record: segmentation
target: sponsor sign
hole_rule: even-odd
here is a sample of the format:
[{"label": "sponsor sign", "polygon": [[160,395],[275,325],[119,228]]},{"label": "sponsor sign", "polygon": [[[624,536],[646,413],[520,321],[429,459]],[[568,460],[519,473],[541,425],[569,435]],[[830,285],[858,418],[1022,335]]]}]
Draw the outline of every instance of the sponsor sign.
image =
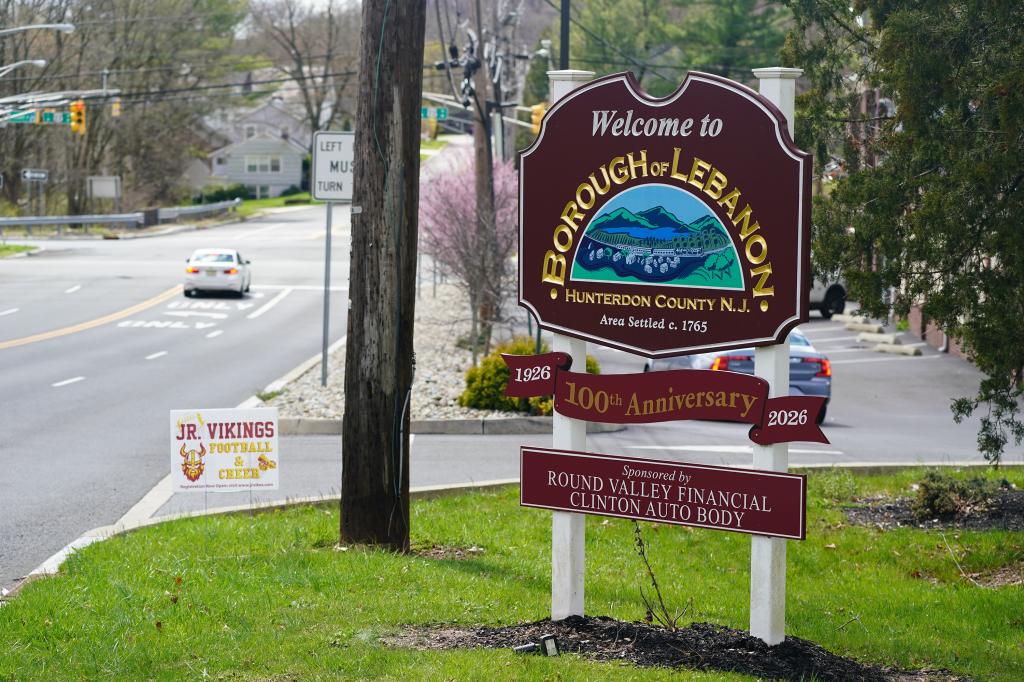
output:
[{"label": "sponsor sign", "polygon": [[521,447],[521,506],[659,522],[802,540],[806,531],[806,477],[801,475],[672,462],[529,447]]},{"label": "sponsor sign", "polygon": [[717,76],[691,72],[677,92],[665,99],[650,99],[627,72],[598,79],[561,98],[545,116],[539,138],[521,155],[519,303],[533,312],[543,328],[652,357],[779,343],[808,313],[811,158],[792,144],[783,115],[767,99],[740,84]]},{"label": "sponsor sign", "polygon": [[117,199],[122,196],[122,184],[120,176],[87,176],[87,193],[90,198],[104,198]]},{"label": "sponsor sign", "polygon": [[760,445],[794,441],[829,442],[817,424],[817,418],[825,404],[825,398],[810,396],[768,398],[769,384],[763,378],[735,372],[704,370],[676,370],[650,373],[595,375],[570,372],[571,357],[564,353],[550,353],[536,356],[502,355],[511,372],[505,394],[514,397],[554,396],[554,410],[572,419],[621,424],[697,419],[728,421],[753,424],[749,434],[751,440]]},{"label": "sponsor sign", "polygon": [[172,484],[174,492],[192,491],[231,492],[250,490],[277,489],[279,480],[278,419],[277,408],[251,408],[247,409],[202,409],[170,411],[170,449]]},{"label": "sponsor sign", "polygon": [[331,131],[314,132],[311,193],[314,199],[324,201],[350,202],[352,197],[354,174],[354,134],[351,130],[347,132]]}]

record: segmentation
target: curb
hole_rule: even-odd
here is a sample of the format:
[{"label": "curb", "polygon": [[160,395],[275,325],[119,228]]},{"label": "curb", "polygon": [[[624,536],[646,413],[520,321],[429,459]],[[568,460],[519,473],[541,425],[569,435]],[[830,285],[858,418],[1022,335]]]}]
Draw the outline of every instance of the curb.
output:
[{"label": "curb", "polygon": [[868,322],[869,323],[859,322],[850,322],[845,324],[845,329],[852,331],[873,333],[877,333],[879,334],[884,332],[884,327],[880,324]]},{"label": "curb", "polygon": [[[411,420],[409,433],[419,435],[535,435],[551,434],[552,430],[552,417],[536,416],[504,418],[500,417],[424,420]],[[342,435],[342,419],[327,419],[282,417],[279,421],[280,434],[284,436],[307,435]],[[623,431],[627,425],[587,422],[587,432],[592,434]]]},{"label": "curb", "polygon": [[857,342],[863,342],[884,344],[901,345],[900,333],[885,333],[863,332],[857,335]]},{"label": "curb", "polygon": [[901,345],[898,341],[895,343],[880,343],[875,346],[874,350],[880,352],[910,356],[918,356],[922,355],[921,348],[914,346],[907,346]]},{"label": "curb", "polygon": [[833,314],[831,318],[832,321],[844,323],[850,323],[854,322],[859,323],[867,323],[869,322],[868,318],[862,316],[854,313],[845,314],[841,313],[837,314]]}]

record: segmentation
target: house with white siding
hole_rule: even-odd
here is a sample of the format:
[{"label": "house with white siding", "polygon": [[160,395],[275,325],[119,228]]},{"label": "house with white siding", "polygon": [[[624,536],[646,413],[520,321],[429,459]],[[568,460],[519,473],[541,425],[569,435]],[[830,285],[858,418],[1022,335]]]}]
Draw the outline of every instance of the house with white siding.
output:
[{"label": "house with white siding", "polygon": [[303,176],[303,161],[309,150],[289,136],[272,135],[262,132],[221,148],[211,153],[212,179],[227,184],[245,184],[250,190],[250,195],[255,198],[276,197],[289,187],[301,187]]}]

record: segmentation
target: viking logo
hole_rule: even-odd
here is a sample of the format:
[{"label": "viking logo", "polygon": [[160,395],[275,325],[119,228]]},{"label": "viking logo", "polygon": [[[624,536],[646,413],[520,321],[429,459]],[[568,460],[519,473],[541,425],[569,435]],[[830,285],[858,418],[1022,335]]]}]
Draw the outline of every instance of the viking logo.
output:
[{"label": "viking logo", "polygon": [[181,466],[182,471],[187,479],[192,482],[197,481],[203,473],[205,465],[202,459],[207,453],[204,446],[201,442],[198,451],[194,449],[186,451],[185,443],[181,445],[180,454],[183,459]]}]

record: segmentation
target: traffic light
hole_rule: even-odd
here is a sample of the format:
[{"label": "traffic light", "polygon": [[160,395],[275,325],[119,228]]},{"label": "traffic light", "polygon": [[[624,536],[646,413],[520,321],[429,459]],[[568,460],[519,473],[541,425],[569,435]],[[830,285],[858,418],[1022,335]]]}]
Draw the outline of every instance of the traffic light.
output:
[{"label": "traffic light", "polygon": [[120,98],[114,98],[111,102],[111,117],[120,117],[122,113],[122,103]]},{"label": "traffic light", "polygon": [[69,106],[69,110],[71,114],[71,120],[70,124],[72,132],[82,135],[86,134],[86,106],[84,101],[80,99],[72,102]]},{"label": "traffic light", "polygon": [[541,122],[546,112],[547,107],[547,103],[540,103],[535,105],[531,106],[531,115],[532,131],[535,135],[539,135],[541,128]]}]

